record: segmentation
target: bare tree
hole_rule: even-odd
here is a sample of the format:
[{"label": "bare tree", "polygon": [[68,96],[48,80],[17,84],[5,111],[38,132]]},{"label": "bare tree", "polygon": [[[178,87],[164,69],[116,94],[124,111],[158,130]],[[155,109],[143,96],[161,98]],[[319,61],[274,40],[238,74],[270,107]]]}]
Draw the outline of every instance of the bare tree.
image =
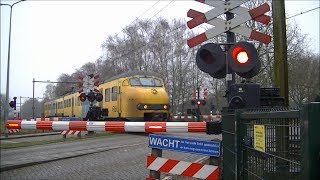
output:
[{"label": "bare tree", "polygon": [[54,84],[48,84],[47,83],[45,92],[43,96],[44,96],[45,101],[51,100],[55,98],[55,88],[56,88]]},{"label": "bare tree", "polygon": [[[33,111],[32,106],[33,108],[33,101],[31,97],[30,99],[26,100],[22,105],[21,110],[22,118],[32,118],[33,116]],[[35,115],[35,117],[42,117],[43,109],[43,103],[38,101],[38,99],[34,99]]]},{"label": "bare tree", "polygon": [[75,78],[67,74],[61,74],[58,79],[59,82],[64,82],[62,83],[58,83],[55,87],[54,96],[57,97],[62,96],[68,93],[73,92],[76,86],[76,84],[72,83],[66,83],[69,82],[75,82]]}]

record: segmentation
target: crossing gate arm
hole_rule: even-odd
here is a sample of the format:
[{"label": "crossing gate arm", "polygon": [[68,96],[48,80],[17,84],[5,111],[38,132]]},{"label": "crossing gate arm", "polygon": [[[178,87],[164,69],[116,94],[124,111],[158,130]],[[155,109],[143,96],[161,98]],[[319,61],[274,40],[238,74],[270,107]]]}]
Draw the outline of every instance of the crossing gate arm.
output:
[{"label": "crossing gate arm", "polygon": [[109,132],[144,132],[148,133],[161,132],[169,132],[196,133],[219,134],[221,133],[221,121],[207,122],[123,122],[107,121],[103,122],[99,121],[30,121],[12,120],[8,120],[5,126],[9,129],[22,129],[45,130],[61,130],[59,131],[68,130],[86,131]]}]

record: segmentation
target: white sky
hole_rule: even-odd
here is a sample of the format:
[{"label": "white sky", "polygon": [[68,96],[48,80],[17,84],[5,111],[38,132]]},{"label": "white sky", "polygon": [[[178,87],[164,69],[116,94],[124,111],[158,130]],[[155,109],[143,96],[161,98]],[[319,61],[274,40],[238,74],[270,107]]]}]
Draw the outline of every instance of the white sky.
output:
[{"label": "white sky", "polygon": [[[70,74],[87,62],[94,62],[101,54],[100,46],[106,37],[121,32],[122,28],[129,24],[158,1],[108,1],[28,1],[22,2],[14,6],[13,11],[11,38],[10,79],[10,88],[9,93],[10,99],[15,96],[18,97],[32,97],[33,88],[32,83],[33,77],[35,80],[48,81],[46,80],[56,81],[61,73],[65,73]],[[178,0],[171,2],[167,0],[161,1],[140,18],[143,19],[149,19],[165,6],[169,4],[166,8],[155,17],[162,16],[169,19],[178,18],[186,18],[187,12],[190,8],[204,12],[208,10],[207,6],[198,2],[183,0]],[[10,8],[7,6],[1,6],[1,93],[5,93],[6,87],[7,60],[8,50],[9,22],[9,16]],[[319,9],[294,17],[289,21],[296,21],[304,33],[308,33],[314,44],[314,52],[319,53]],[[286,12],[291,16],[310,9],[320,6],[319,1],[300,1],[286,0]],[[45,90],[46,84],[39,83],[35,83],[35,97],[42,97]],[[11,4],[17,1],[2,1],[0,3],[7,3]]]}]

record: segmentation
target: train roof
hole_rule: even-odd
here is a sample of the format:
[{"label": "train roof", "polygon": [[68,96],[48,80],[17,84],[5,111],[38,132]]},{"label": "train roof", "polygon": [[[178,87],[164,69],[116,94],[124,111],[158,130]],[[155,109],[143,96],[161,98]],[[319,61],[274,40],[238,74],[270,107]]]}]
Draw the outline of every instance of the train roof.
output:
[{"label": "train roof", "polygon": [[122,78],[133,76],[139,75],[144,76],[150,76],[161,77],[158,73],[149,71],[129,71],[131,72],[127,72],[119,75],[104,79],[103,83],[112,81],[117,79]]},{"label": "train roof", "polygon": [[[122,78],[133,76],[139,75],[144,76],[150,76],[161,77],[160,74],[156,73],[157,72],[147,71],[131,71],[129,72],[128,72],[118,75],[107,78],[106,78],[101,82],[103,83],[112,81],[117,79]],[[53,100],[47,101],[44,103],[55,101],[58,99],[72,94],[77,93],[76,90],[75,92],[71,92],[64,95],[58,97]]]}]

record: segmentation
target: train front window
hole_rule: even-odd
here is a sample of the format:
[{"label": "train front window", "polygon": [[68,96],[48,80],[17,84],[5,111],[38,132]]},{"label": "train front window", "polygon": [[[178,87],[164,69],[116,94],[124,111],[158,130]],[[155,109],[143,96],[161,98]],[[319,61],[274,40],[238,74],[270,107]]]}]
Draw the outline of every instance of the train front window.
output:
[{"label": "train front window", "polygon": [[140,78],[140,81],[142,86],[153,87],[154,86],[154,82],[152,78]]},{"label": "train front window", "polygon": [[143,77],[144,78],[140,77],[142,78],[131,78],[130,81],[130,85],[132,86],[136,86],[153,87],[162,87],[162,84],[160,80],[158,79]]},{"label": "train front window", "polygon": [[130,85],[133,86],[140,86],[141,84],[139,78],[131,78],[130,81]]}]

